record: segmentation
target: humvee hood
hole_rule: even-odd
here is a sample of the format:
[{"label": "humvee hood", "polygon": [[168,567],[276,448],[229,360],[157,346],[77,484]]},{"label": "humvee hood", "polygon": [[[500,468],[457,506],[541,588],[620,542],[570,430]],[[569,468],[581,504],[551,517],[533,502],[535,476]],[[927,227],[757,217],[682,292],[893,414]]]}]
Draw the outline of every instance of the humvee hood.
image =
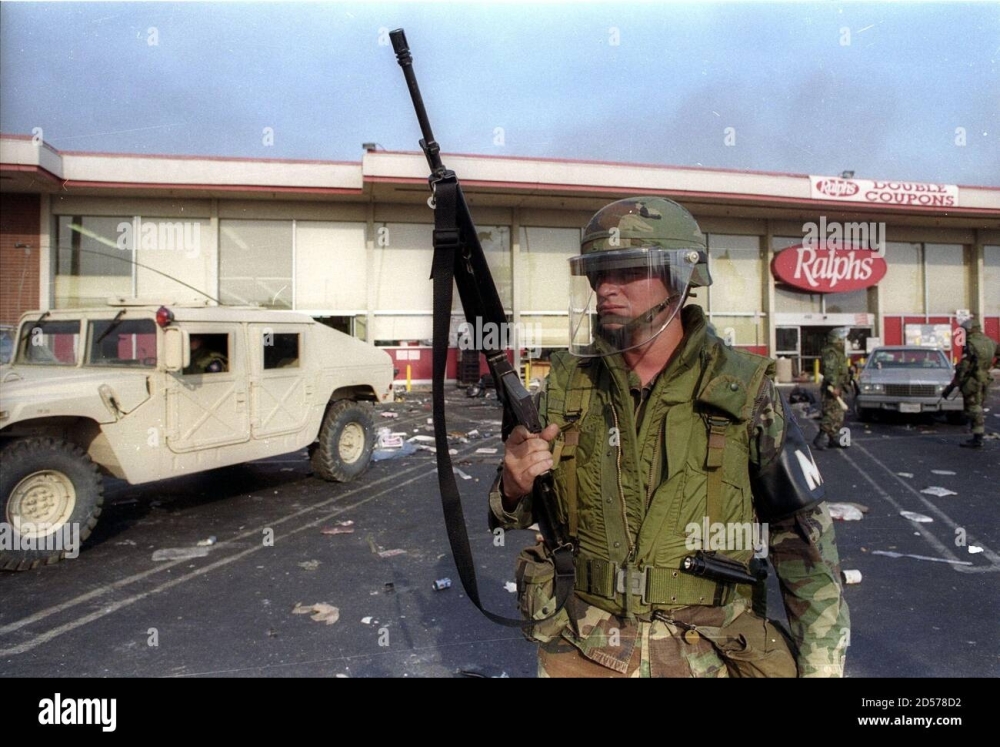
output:
[{"label": "humvee hood", "polygon": [[5,368],[3,378],[0,382],[0,409],[9,414],[0,424],[0,428],[22,420],[40,417],[71,416],[89,417],[101,423],[114,422],[123,414],[130,412],[150,397],[147,377],[135,371],[125,372],[114,370],[75,369],[64,367],[20,366],[14,369]]}]

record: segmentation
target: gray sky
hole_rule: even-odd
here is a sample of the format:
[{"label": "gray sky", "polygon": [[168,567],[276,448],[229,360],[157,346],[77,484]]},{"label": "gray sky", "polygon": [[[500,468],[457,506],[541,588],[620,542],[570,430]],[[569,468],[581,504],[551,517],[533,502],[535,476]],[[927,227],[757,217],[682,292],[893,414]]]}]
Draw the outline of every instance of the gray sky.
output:
[{"label": "gray sky", "polygon": [[[366,140],[390,150],[416,150],[420,132],[385,31],[404,26],[437,139],[445,152],[632,162],[821,174],[853,170],[861,177],[1000,186],[1000,4],[994,3],[615,3],[522,5],[510,3],[1,3],[0,8],[0,131],[27,135],[39,126],[47,143],[64,150],[358,161]],[[264,128],[273,128],[273,144],[265,144]]]}]

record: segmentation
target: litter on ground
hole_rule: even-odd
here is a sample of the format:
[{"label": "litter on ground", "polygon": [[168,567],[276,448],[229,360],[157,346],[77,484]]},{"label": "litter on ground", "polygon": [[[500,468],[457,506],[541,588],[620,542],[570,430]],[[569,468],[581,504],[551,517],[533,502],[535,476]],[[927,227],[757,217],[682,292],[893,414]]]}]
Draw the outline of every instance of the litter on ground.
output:
[{"label": "litter on ground", "polygon": [[931,486],[919,491],[922,493],[942,497],[959,494],[954,491],[941,487],[935,486]]}]

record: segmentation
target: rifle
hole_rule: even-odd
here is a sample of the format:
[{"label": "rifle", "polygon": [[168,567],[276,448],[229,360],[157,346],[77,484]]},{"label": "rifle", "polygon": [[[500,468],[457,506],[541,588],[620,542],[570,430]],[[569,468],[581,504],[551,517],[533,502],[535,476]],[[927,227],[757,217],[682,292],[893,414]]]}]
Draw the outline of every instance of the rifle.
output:
[{"label": "rifle", "polygon": [[[498,616],[482,607],[459,494],[448,450],[444,405],[444,383],[451,315],[453,281],[457,286],[467,321],[475,327],[479,324],[506,325],[507,318],[488,267],[475,225],[455,173],[443,165],[438,144],[434,138],[412,66],[412,59],[403,29],[390,32],[391,43],[407,84],[423,137],[419,142],[431,171],[428,181],[431,189],[435,220],[432,274],[434,294],[433,351],[433,412],[439,485],[449,540],[461,581],[470,600],[490,619],[503,625],[529,627],[542,620],[525,621]],[[574,547],[568,532],[558,519],[553,475],[547,472],[535,479],[532,495],[532,506],[544,543],[554,562],[556,607],[553,617],[563,608],[575,584]],[[537,409],[499,342],[496,346],[483,345],[480,351],[486,358],[503,410],[502,437],[505,441],[516,425],[522,425],[535,434],[542,430]],[[485,335],[487,343],[493,336]]]}]

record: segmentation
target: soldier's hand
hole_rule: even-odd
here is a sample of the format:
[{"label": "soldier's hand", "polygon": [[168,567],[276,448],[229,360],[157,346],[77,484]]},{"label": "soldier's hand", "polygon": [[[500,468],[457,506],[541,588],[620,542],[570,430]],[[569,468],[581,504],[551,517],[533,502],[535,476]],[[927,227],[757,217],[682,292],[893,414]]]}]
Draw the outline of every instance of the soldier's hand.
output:
[{"label": "soldier's hand", "polygon": [[559,426],[553,422],[540,433],[531,433],[523,426],[519,425],[511,432],[506,442],[503,462],[502,483],[505,507],[512,507],[525,495],[531,492],[535,478],[554,467],[549,445],[559,433]]}]

